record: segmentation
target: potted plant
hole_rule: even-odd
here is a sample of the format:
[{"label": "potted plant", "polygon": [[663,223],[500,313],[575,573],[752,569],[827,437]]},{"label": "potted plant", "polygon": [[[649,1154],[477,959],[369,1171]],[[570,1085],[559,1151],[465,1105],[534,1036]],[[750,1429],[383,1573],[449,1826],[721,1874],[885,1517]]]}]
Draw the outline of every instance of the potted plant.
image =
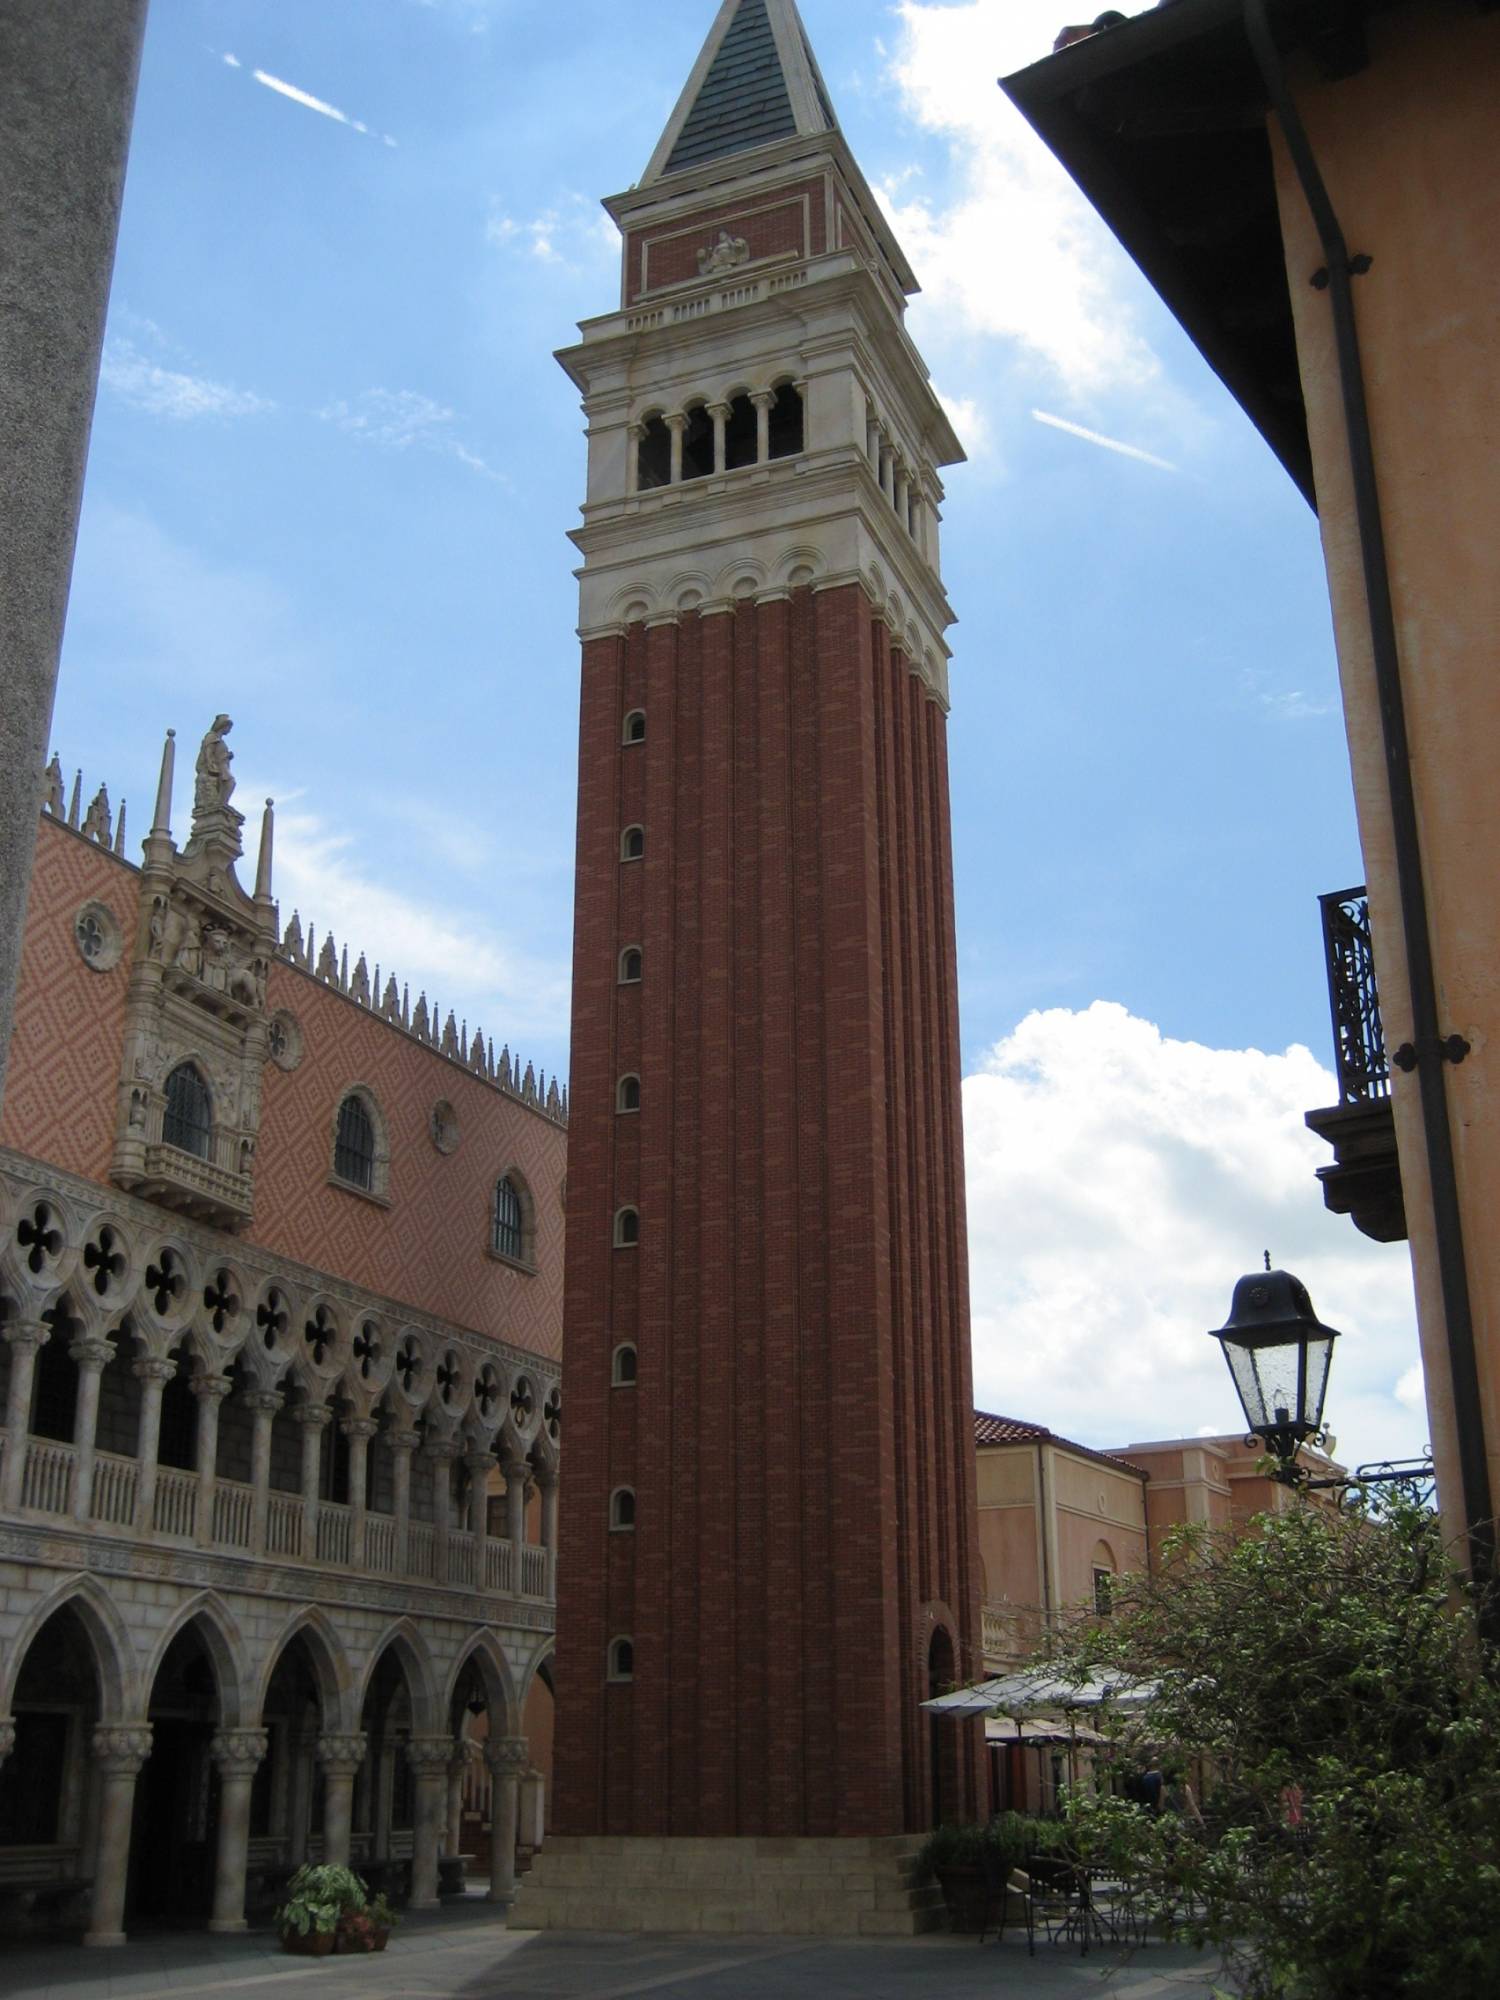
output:
[{"label": "potted plant", "polygon": [[952,1931],[979,1932],[1004,1914],[996,1899],[1015,1869],[1025,1870],[1033,1855],[1059,1851],[1066,1838],[1066,1828],[1006,1811],[986,1823],[941,1826],[928,1838],[919,1855],[919,1864],[941,1886]]},{"label": "potted plant", "polygon": [[337,1925],[335,1951],[342,1953],[377,1952],[385,1950],[391,1930],[399,1919],[384,1895],[377,1895],[361,1910],[350,1909],[342,1912]]},{"label": "potted plant", "polygon": [[284,1950],[302,1955],[323,1956],[334,1951],[340,1924],[346,1913],[363,1912],[367,1905],[364,1885],[352,1871],[342,1866],[308,1864],[299,1868],[288,1883],[287,1900],[275,1914]]}]

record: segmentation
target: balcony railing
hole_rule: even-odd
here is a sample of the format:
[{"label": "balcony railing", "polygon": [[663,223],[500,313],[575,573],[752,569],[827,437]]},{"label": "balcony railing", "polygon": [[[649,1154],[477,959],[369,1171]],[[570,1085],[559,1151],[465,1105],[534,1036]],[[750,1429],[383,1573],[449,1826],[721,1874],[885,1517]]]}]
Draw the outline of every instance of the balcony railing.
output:
[{"label": "balcony railing", "polygon": [[1347,1106],[1369,1104],[1390,1096],[1390,1069],[1384,1042],[1378,997],[1366,890],[1361,887],[1320,896],[1320,901],[1340,1102]]}]

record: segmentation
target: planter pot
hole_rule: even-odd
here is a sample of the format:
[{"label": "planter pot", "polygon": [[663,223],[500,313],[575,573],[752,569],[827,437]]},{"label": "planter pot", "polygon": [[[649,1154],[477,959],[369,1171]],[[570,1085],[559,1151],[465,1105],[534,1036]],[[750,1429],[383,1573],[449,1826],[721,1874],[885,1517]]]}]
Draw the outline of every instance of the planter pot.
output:
[{"label": "planter pot", "polygon": [[989,1898],[985,1870],[980,1863],[952,1863],[935,1871],[942,1890],[951,1930],[960,1933],[979,1932],[984,1924]]},{"label": "planter pot", "polygon": [[294,1930],[283,1930],[282,1935],[282,1946],[285,1951],[297,1955],[320,1957],[330,1955],[335,1949],[336,1933],[332,1931],[300,1933]]},{"label": "planter pot", "polygon": [[384,1951],[390,1935],[388,1927],[373,1926],[367,1930],[358,1933],[341,1930],[336,1934],[335,1951],[340,1954],[358,1954]]}]

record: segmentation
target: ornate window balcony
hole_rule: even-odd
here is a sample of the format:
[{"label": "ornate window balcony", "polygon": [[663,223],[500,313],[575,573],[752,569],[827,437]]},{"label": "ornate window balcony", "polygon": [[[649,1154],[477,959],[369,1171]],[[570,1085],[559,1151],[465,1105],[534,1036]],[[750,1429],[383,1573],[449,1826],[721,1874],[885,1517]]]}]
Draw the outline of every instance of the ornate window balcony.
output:
[{"label": "ornate window balcony", "polygon": [[1306,1125],[1334,1149],[1334,1163],[1318,1169],[1326,1206],[1334,1213],[1348,1215],[1360,1231],[1378,1241],[1405,1240],[1407,1231],[1391,1101],[1390,1065],[1383,1038],[1366,889],[1359,888],[1323,895],[1320,900],[1340,1103],[1305,1113]]}]

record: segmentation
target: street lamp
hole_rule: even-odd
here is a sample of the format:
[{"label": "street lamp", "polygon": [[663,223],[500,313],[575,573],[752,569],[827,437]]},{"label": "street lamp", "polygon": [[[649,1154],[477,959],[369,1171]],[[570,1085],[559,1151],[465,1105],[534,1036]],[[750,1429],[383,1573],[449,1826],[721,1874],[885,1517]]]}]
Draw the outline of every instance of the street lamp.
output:
[{"label": "street lamp", "polygon": [[1376,1484],[1405,1484],[1421,1497],[1430,1496],[1433,1473],[1431,1458],[1359,1467],[1353,1477],[1313,1478],[1297,1461],[1303,1444],[1326,1445],[1323,1412],[1334,1342],[1340,1333],[1318,1320],[1305,1285],[1291,1273],[1271,1269],[1268,1252],[1264,1271],[1243,1276],[1235,1285],[1228,1322],[1210,1335],[1220,1342],[1253,1440],[1260,1439],[1274,1463],[1273,1476],[1282,1484],[1304,1490],[1344,1490]]}]

